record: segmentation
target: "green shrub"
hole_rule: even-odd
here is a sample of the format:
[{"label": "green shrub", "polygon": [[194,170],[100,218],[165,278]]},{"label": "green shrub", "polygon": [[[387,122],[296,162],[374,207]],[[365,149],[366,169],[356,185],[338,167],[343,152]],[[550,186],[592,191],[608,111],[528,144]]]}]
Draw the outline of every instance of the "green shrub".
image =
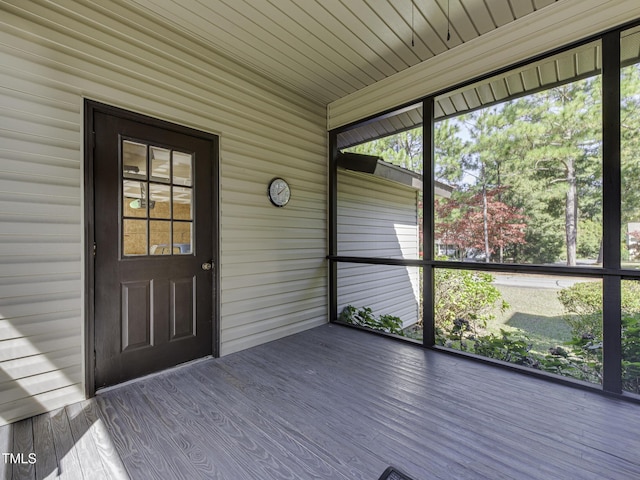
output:
[{"label": "green shrub", "polygon": [[372,309],[368,307],[363,307],[359,309],[351,305],[347,305],[343,309],[339,317],[340,321],[347,323],[368,328],[375,330],[404,336],[402,320],[398,317],[385,314],[378,317],[374,316]]},{"label": "green shrub", "polygon": [[558,292],[558,297],[565,310],[565,314],[564,318],[571,328],[574,337],[591,336],[597,338],[602,338],[602,286],[601,282],[582,282],[563,289]]},{"label": "green shrub", "polygon": [[[602,382],[602,330],[603,312],[602,287],[600,282],[582,282],[562,290],[557,294],[566,311],[565,317],[572,329],[573,340],[569,343],[571,350],[567,356],[555,355],[553,351],[547,361],[549,371],[556,371],[561,374],[593,382]],[[640,281],[623,281],[621,285],[622,343],[622,382],[624,391],[640,393]]]},{"label": "green shrub", "polygon": [[623,313],[622,322],[622,356],[623,360],[622,364],[623,384],[624,389],[631,392],[640,393],[640,311],[636,311],[635,315],[628,313]]},{"label": "green shrub", "polygon": [[538,369],[540,368],[540,358],[534,354],[530,353],[532,346],[526,339],[518,338],[513,338],[510,332],[500,329],[500,336],[491,334],[477,338],[474,344],[474,350],[477,354],[496,359],[516,364]]},{"label": "green shrub", "polygon": [[[493,284],[493,276],[487,273],[473,271],[449,269],[436,269],[434,276],[435,298],[435,325],[440,344],[451,336],[458,338],[466,332],[471,332],[475,336],[485,327],[487,321],[493,318],[491,312],[497,302],[500,301],[500,309],[505,310],[510,307],[502,298],[500,291]],[[468,322],[462,332],[463,322]]]},{"label": "green shrub", "polygon": [[401,319],[399,317],[386,314],[378,316],[378,323],[380,328],[384,331],[391,333],[397,334],[403,336],[404,334],[402,327],[403,324]]},{"label": "green shrub", "polygon": [[567,343],[566,348],[558,346],[550,349],[548,354],[540,361],[542,369],[549,372],[593,383],[602,383],[602,343],[595,340],[586,335],[585,337],[574,337],[571,341]]}]

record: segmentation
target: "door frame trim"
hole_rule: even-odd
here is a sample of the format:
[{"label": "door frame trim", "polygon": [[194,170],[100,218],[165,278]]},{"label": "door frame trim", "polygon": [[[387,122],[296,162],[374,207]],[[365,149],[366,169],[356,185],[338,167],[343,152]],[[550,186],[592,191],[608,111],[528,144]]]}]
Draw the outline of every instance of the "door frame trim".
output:
[{"label": "door frame trim", "polygon": [[85,313],[84,328],[85,394],[88,399],[95,396],[95,266],[93,250],[95,239],[95,220],[94,149],[95,143],[94,114],[98,112],[156,127],[207,140],[212,142],[212,185],[215,189],[211,204],[212,226],[215,232],[211,240],[214,266],[213,272],[212,333],[212,357],[220,357],[220,267],[219,234],[220,230],[219,199],[219,179],[220,139],[217,135],[152,117],[85,98],[84,103],[84,220],[83,245],[85,250],[84,271],[84,307]]}]

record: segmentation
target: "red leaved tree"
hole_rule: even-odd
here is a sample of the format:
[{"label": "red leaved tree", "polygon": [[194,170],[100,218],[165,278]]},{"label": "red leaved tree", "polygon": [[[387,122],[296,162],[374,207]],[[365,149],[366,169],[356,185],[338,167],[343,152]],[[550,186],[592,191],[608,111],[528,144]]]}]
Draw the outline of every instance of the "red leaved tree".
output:
[{"label": "red leaved tree", "polygon": [[461,194],[458,198],[436,199],[435,204],[436,221],[435,226],[436,237],[442,244],[456,246],[462,255],[467,251],[472,249],[484,252],[486,262],[490,261],[493,254],[499,251],[501,258],[504,247],[525,243],[526,218],[521,209],[510,206],[500,200],[505,187],[499,187],[472,194]]}]

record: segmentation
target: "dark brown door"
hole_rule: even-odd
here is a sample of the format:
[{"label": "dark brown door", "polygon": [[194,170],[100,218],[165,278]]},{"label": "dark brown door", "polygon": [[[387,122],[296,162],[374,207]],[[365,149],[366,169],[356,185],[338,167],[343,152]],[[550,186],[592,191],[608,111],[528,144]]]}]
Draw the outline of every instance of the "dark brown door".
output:
[{"label": "dark brown door", "polygon": [[213,353],[214,341],[212,324],[215,238],[214,223],[216,209],[213,176],[217,156],[217,140],[212,135],[195,136],[162,123],[150,124],[145,117],[92,110],[95,145],[93,159],[95,255],[94,262],[94,316],[95,388],[109,386]]}]

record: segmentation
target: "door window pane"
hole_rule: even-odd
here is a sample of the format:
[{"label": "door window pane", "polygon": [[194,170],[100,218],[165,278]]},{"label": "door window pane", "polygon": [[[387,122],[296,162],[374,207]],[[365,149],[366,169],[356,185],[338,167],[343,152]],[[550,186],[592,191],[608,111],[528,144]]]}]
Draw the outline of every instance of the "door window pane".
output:
[{"label": "door window pane", "polygon": [[193,254],[192,222],[173,222],[174,248],[173,254]]},{"label": "door window pane", "polygon": [[192,189],[190,188],[173,186],[173,218],[180,220],[192,220]]},{"label": "door window pane", "polygon": [[163,148],[155,147],[151,147],[151,179],[158,182],[164,181],[169,182],[170,178],[170,159],[171,151]]},{"label": "door window pane", "polygon": [[[194,254],[193,238],[193,203],[194,193],[192,184],[193,166],[193,155],[129,140],[124,140],[121,147],[123,168],[121,181],[123,205],[121,214],[122,228],[122,256],[153,255],[175,255]],[[147,176],[147,166],[151,166],[151,176]]]},{"label": "door window pane", "polygon": [[147,173],[147,145],[126,140],[122,144],[122,157],[123,176],[126,178],[131,178],[146,179]]},{"label": "door window pane", "polygon": [[146,202],[143,201],[142,192],[146,182],[127,180],[123,180],[123,217],[133,217],[146,218],[147,214],[146,206]]},{"label": "door window pane", "polygon": [[171,222],[167,221],[149,221],[149,231],[150,255],[172,255],[171,229]]},{"label": "door window pane", "polygon": [[192,156],[193,155],[174,151],[173,154],[173,183],[177,185],[192,186]]},{"label": "door window pane", "polygon": [[124,219],[122,225],[122,233],[123,237],[122,241],[123,247],[123,255],[128,256],[147,255],[147,220],[136,220]]},{"label": "door window pane", "polygon": [[170,201],[171,189],[169,185],[150,184],[149,189],[149,216],[152,218],[167,219],[171,219],[171,206]]}]

